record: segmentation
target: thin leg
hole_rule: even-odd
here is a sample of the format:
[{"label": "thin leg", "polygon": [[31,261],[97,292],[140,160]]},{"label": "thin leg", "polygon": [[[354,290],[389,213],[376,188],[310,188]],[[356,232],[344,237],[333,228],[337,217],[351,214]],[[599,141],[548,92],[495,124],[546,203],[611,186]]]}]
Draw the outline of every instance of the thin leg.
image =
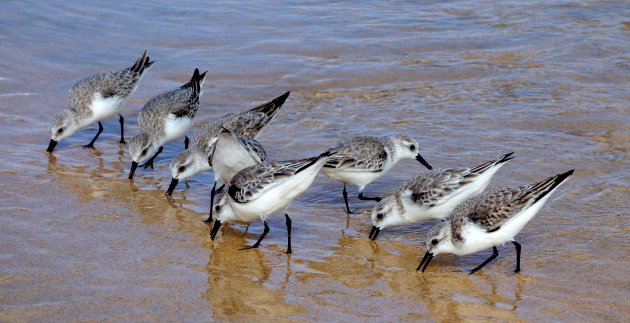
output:
[{"label": "thin leg", "polygon": [[346,188],[346,185],[344,184],[343,192],[342,192],[346,208],[346,212],[349,214],[353,214],[355,212],[353,212],[349,209],[348,200],[348,196]]},{"label": "thin leg", "polygon": [[217,183],[215,180],[213,187],[211,191],[210,206],[209,216],[204,222],[208,223],[212,223],[212,216],[213,212],[214,198],[216,194],[216,187]]},{"label": "thin leg", "polygon": [[93,138],[89,144],[82,146],[85,148],[90,148],[95,149],[94,146],[94,144],[97,139],[102,132],[104,128],[103,127],[101,122],[99,121],[98,123],[99,127],[98,131],[94,138]]},{"label": "thin leg", "polygon": [[521,246],[518,242],[514,241],[511,242],[514,244],[516,251],[517,260],[516,269],[513,271],[516,273],[520,272],[520,260],[521,250]]},{"label": "thin leg", "polygon": [[121,135],[119,143],[126,144],[125,140],[124,139],[124,118],[120,113],[119,115],[119,119]]},{"label": "thin leg", "polygon": [[285,213],[286,222],[287,230],[288,241],[288,245],[286,253],[288,254],[292,253],[291,244],[291,226],[292,222],[289,216]]},{"label": "thin leg", "polygon": [[264,229],[263,233],[260,237],[255,244],[250,247],[241,248],[240,250],[244,250],[249,249],[258,248],[261,242],[267,234],[269,232],[269,228],[267,223],[265,222],[267,221],[263,221],[264,225]]},{"label": "thin leg", "polygon": [[477,271],[493,260],[498,256],[498,251],[495,245],[493,248],[493,253],[489,258],[479,265],[472,270],[471,269],[470,275],[474,274]]},{"label": "thin leg", "polygon": [[362,200],[372,200],[378,202],[382,201],[380,197],[367,197],[363,196],[363,192],[360,192],[358,196],[359,199]]},{"label": "thin leg", "polygon": [[163,147],[161,145],[155,155],[148,160],[148,161],[141,165],[140,166],[140,167],[144,167],[144,169],[147,169],[149,167],[151,167],[151,169],[155,169],[154,168],[153,162],[156,157],[163,151]]},{"label": "thin leg", "polygon": [[186,135],[185,137],[185,149],[188,149],[189,145],[189,139]]}]

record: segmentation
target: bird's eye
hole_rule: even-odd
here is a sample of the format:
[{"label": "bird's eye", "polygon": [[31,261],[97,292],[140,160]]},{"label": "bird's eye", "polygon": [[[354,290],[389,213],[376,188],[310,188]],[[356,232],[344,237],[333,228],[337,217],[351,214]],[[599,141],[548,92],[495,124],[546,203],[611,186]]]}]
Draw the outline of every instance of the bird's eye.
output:
[{"label": "bird's eye", "polygon": [[377,219],[382,220],[384,216],[384,215],[383,213],[379,213],[376,215]]},{"label": "bird's eye", "polygon": [[415,145],[410,145],[409,147],[411,151],[415,150]]},{"label": "bird's eye", "polygon": [[147,153],[147,149],[143,149],[145,150],[142,150],[141,155],[146,155]]},{"label": "bird's eye", "polygon": [[57,133],[59,133],[59,134],[63,133],[63,128],[59,128],[61,129],[58,129]]},{"label": "bird's eye", "polygon": [[432,245],[437,245],[438,241],[437,239],[433,239],[431,242]]},{"label": "bird's eye", "polygon": [[184,166],[180,166],[178,169],[178,170],[180,173],[186,170],[186,167]]},{"label": "bird's eye", "polygon": [[215,206],[215,211],[220,211],[221,207],[222,206],[219,205]]}]

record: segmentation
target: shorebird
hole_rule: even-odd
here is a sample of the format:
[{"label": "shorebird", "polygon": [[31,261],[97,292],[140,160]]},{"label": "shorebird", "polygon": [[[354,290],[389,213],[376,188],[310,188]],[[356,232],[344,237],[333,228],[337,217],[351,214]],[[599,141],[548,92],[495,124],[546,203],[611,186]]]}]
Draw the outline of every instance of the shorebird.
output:
[{"label": "shorebird", "polygon": [[457,205],[466,199],[481,192],[485,189],[496,172],[507,162],[512,159],[512,152],[495,160],[489,161],[473,168],[452,168],[440,170],[435,170],[424,172],[403,183],[393,194],[383,199],[373,207],[371,215],[373,225],[369,238],[375,241],[380,231],[387,227],[396,226],[437,219],[442,219],[449,215]]},{"label": "shorebird", "polygon": [[51,138],[47,151],[51,154],[59,141],[70,136],[78,130],[97,121],[99,128],[94,138],[83,148],[94,148],[94,144],[103,130],[102,121],[118,114],[119,118],[121,137],[119,142],[125,145],[124,134],[124,118],[119,112],[129,97],[136,89],[145,72],[154,62],[149,60],[148,52],[146,49],[141,57],[131,67],[116,71],[96,74],[81,80],[72,87],[69,93],[68,107],[54,118],[50,128]]},{"label": "shorebird", "polygon": [[153,167],[153,160],[162,152],[164,144],[185,136],[185,148],[188,148],[188,139],[186,133],[192,125],[198,109],[202,86],[206,72],[200,74],[196,68],[190,81],[179,88],[161,94],[151,99],[143,108],[138,117],[138,121],[141,133],[132,138],[129,147],[129,152],[133,159],[129,179],[133,178],[134,173],[139,163],[147,159],[153,152],[158,151],[144,164],[140,166],[146,168]]},{"label": "shorebird", "polygon": [[[253,138],[239,135],[223,127],[223,131],[218,137],[208,163],[214,168],[215,180],[211,193],[209,218],[204,222],[212,222],[212,211],[215,195],[217,191],[221,191],[226,183],[230,183],[231,179],[241,170],[248,167],[260,164],[266,161],[267,157],[265,150],[260,143]],[[217,183],[222,183],[218,190],[216,189]]]},{"label": "shorebird", "polygon": [[403,159],[416,159],[426,167],[432,169],[420,154],[417,142],[407,135],[396,135],[387,137],[359,136],[340,141],[337,145],[341,147],[337,153],[329,158],[324,166],[323,171],[326,176],[344,183],[343,196],[347,212],[351,213],[348,203],[346,185],[350,184],[358,186],[359,192],[358,199],[380,201],[380,197],[365,197],[363,193],[365,186],[379,178],[389,171],[397,162]]},{"label": "shorebird", "polygon": [[227,189],[220,194],[214,210],[216,214],[216,220],[211,231],[211,239],[214,240],[220,228],[223,223],[236,221],[243,222],[250,222],[260,218],[264,224],[264,231],[255,244],[243,249],[257,248],[268,232],[269,228],[266,221],[267,217],[280,210],[284,210],[286,222],[288,242],[287,253],[291,253],[291,226],[292,222],[286,211],[291,202],[311,185],[315,177],[333,151],[329,150],[316,157],[304,159],[278,162],[266,162],[240,170],[232,179]]},{"label": "shorebird", "polygon": [[517,253],[515,273],[520,272],[520,261],[521,245],[513,239],[523,228],[539,211],[554,191],[565,181],[572,176],[574,169],[570,171],[550,177],[536,184],[516,187],[497,188],[470,198],[455,208],[450,216],[440,223],[429,232],[426,243],[428,249],[417,270],[425,270],[434,256],[444,253],[449,253],[461,256],[469,254],[492,247],[493,253],[488,259],[470,271],[470,275],[479,270],[498,256],[497,245],[510,241],[514,244]]},{"label": "shorebird", "polygon": [[291,92],[286,92],[285,94],[271,101],[249,110],[226,115],[221,118],[205,123],[204,126],[197,131],[191,140],[191,144],[190,148],[183,151],[174,158],[170,165],[172,176],[171,182],[166,192],[167,196],[171,195],[180,180],[190,177],[202,171],[207,171],[212,169],[212,165],[209,164],[217,137],[221,132],[223,127],[240,135],[255,138],[266,125],[273,119],[288,97]]}]

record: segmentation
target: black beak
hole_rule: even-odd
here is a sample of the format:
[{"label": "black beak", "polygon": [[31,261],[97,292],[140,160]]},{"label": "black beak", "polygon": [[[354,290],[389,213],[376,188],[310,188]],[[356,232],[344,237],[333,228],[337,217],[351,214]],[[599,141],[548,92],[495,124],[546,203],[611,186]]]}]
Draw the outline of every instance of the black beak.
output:
[{"label": "black beak", "polygon": [[52,153],[58,142],[58,141],[53,140],[51,139],[48,147],[46,151],[50,153]]},{"label": "black beak", "polygon": [[380,232],[380,228],[373,226],[369,235],[369,238],[372,240],[376,240],[377,237]]},{"label": "black beak", "polygon": [[211,240],[214,240],[218,232],[221,225],[221,222],[218,220],[216,220],[211,231]]},{"label": "black beak", "polygon": [[172,178],[172,180],[166,192],[166,196],[170,196],[177,185],[179,181],[178,179]]},{"label": "black beak", "polygon": [[131,169],[128,179],[133,179],[133,176],[135,172],[137,167],[138,167],[138,163],[134,161],[132,161]]},{"label": "black beak", "polygon": [[[428,251],[427,251],[424,256],[422,260],[416,270],[417,271],[421,269],[422,266],[422,271],[423,273],[432,259],[433,258],[433,254]],[[424,263],[424,268],[423,266]]]},{"label": "black beak", "polygon": [[432,169],[432,166],[428,164],[420,154],[417,154],[416,156],[416,160],[420,162],[423,165],[430,170]]}]

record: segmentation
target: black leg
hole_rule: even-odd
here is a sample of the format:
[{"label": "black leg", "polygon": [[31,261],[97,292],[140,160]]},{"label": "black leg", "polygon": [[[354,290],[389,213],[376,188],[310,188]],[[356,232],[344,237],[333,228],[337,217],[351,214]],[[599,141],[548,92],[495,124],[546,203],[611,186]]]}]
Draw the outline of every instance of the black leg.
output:
[{"label": "black leg", "polygon": [[94,138],[93,138],[89,144],[82,146],[85,148],[90,148],[94,149],[94,144],[97,139],[103,130],[104,129],[101,122],[99,121],[98,123],[99,127],[98,131]]},{"label": "black leg", "polygon": [[258,248],[261,242],[267,234],[269,232],[269,228],[267,223],[265,222],[267,221],[263,221],[264,225],[264,229],[263,233],[255,244],[250,247],[241,248],[240,250],[244,250],[249,249]]},{"label": "black leg", "polygon": [[516,273],[520,272],[520,260],[521,250],[521,246],[518,242],[514,241],[511,242],[514,244],[516,251],[517,260],[516,269],[513,271]]},{"label": "black leg", "polygon": [[472,270],[471,269],[470,275],[474,274],[477,271],[493,260],[498,256],[498,251],[495,245],[493,248],[493,254],[486,260],[481,264],[476,267]]},{"label": "black leg", "polygon": [[154,168],[153,162],[156,157],[163,151],[163,147],[161,145],[155,155],[148,160],[148,161],[141,165],[140,166],[140,167],[144,167],[144,169],[147,169],[149,167],[151,167],[151,169],[155,169]]},{"label": "black leg", "polygon": [[348,200],[348,196],[346,188],[346,185],[344,184],[343,192],[342,192],[346,208],[346,212],[349,214],[353,214],[355,212],[353,212],[349,209]]},{"label": "black leg", "polygon": [[362,200],[370,200],[378,202],[382,201],[380,197],[367,197],[363,196],[363,192],[360,192],[358,196],[359,199]]},{"label": "black leg", "polygon": [[291,244],[291,226],[292,222],[289,216],[285,213],[286,222],[287,230],[288,241],[288,245],[286,253],[288,254],[292,253]]},{"label": "black leg", "polygon": [[225,184],[220,187],[218,188],[220,189],[216,189],[217,182],[215,181],[214,185],[211,191],[210,208],[209,216],[208,219],[204,220],[204,222],[211,223],[212,223],[212,218],[214,203],[214,199],[216,194],[220,192],[224,188]]},{"label": "black leg", "polygon": [[185,137],[185,149],[188,149],[189,145],[189,139],[186,135]]},{"label": "black leg", "polygon": [[119,143],[126,144],[125,140],[124,139],[124,118],[120,113],[119,115],[119,119],[121,135]]}]

